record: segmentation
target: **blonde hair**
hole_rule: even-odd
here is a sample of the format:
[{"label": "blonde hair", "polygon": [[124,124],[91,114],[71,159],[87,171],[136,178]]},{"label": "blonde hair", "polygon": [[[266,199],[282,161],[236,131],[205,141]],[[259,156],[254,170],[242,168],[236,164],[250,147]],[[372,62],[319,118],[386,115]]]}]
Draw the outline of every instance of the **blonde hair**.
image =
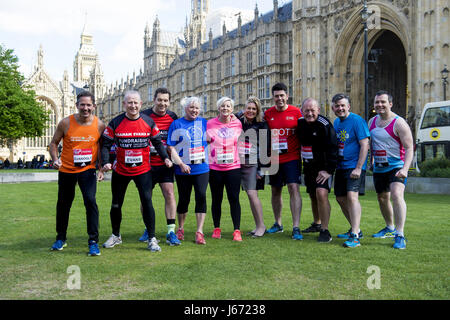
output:
[{"label": "blonde hair", "polygon": [[228,97],[225,96],[221,98],[217,101],[217,109],[219,109],[225,102],[230,101],[231,106],[234,110],[234,100]]},{"label": "blonde hair", "polygon": [[[251,96],[247,99],[245,109],[249,103],[254,103],[256,107],[257,111],[255,119],[257,123],[262,121],[261,110],[261,103],[259,99],[255,96]],[[247,120],[244,114],[244,122],[247,123]]]}]

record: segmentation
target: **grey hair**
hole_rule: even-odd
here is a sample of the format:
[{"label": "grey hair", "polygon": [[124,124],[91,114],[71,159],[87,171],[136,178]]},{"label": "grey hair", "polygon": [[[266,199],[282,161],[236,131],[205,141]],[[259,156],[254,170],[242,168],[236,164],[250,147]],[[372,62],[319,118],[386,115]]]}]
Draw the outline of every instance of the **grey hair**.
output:
[{"label": "grey hair", "polygon": [[302,108],[303,110],[304,106],[306,103],[311,101],[312,103],[316,104],[319,109],[320,109],[320,106],[317,100],[311,97],[307,97],[309,98],[304,99],[302,103]]},{"label": "grey hair", "polygon": [[231,106],[234,110],[234,100],[228,97],[225,96],[221,98],[217,101],[217,109],[219,109],[225,102],[230,101],[231,105]]},{"label": "grey hair", "polygon": [[139,92],[135,90],[127,90],[124,95],[124,97],[123,101],[126,101],[129,96],[133,95],[137,95],[142,102],[141,97],[141,96]]},{"label": "grey hair", "polygon": [[186,113],[185,109],[191,105],[194,104],[198,106],[200,110],[200,114],[201,112],[202,114],[203,110],[201,99],[195,96],[188,96],[190,97],[185,97],[181,100],[180,104],[181,106],[181,110],[183,115],[183,117]]}]

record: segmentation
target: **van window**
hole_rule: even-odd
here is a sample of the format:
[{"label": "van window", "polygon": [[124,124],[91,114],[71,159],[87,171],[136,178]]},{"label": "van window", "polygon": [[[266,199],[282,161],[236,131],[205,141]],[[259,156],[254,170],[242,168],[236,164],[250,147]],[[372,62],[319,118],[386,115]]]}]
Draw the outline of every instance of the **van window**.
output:
[{"label": "van window", "polygon": [[426,110],[423,119],[420,129],[430,128],[431,127],[435,127],[450,126],[450,106],[440,106],[442,107],[431,108]]}]

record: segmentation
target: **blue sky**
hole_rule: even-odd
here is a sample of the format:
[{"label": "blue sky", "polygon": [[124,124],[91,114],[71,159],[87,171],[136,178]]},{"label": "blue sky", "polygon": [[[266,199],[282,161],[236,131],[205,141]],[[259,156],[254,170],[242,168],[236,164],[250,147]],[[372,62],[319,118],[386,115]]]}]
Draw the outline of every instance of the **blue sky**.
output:
[{"label": "blue sky", "polygon": [[[151,28],[157,14],[163,30],[172,31],[180,31],[183,27],[187,16],[190,12],[190,0],[80,0],[76,1],[58,0],[22,0],[2,1],[0,8],[0,43],[7,48],[13,49],[19,60],[23,74],[29,76],[37,60],[37,51],[42,43],[44,54],[44,67],[52,78],[57,81],[61,80],[64,70],[68,71],[71,81],[73,76],[73,62],[80,43],[80,36],[86,19],[88,28],[94,39],[94,45],[99,55],[106,83],[110,84],[132,75],[133,71],[139,73],[143,60],[143,43],[144,29],[147,22]],[[273,0],[210,0],[210,11],[225,7],[230,7],[253,11],[257,2],[260,14],[273,10]],[[288,1],[278,0],[280,6]]]}]

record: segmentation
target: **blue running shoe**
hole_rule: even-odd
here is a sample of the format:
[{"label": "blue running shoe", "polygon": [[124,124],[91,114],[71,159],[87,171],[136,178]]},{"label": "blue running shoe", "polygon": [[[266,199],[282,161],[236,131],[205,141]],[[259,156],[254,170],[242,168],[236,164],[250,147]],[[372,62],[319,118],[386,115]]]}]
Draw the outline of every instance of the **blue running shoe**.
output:
[{"label": "blue running shoe", "polygon": [[52,246],[51,249],[53,251],[59,251],[63,250],[63,248],[67,246],[67,243],[64,241],[60,240],[56,240]]},{"label": "blue running shoe", "polygon": [[398,235],[396,235],[395,238],[395,242],[393,246],[394,249],[406,249],[406,241],[405,237]]},{"label": "blue running shoe", "polygon": [[166,235],[166,243],[170,245],[171,246],[177,246],[181,244],[180,239],[179,241],[173,230]]},{"label": "blue running shoe", "polygon": [[349,248],[354,248],[360,246],[360,241],[358,237],[354,233],[350,233],[348,240],[343,243],[343,246]]},{"label": "blue running shoe", "polygon": [[275,222],[271,228],[266,231],[266,233],[272,234],[270,233],[276,233],[283,232],[283,228],[282,224],[281,226],[277,223]]},{"label": "blue running shoe", "polygon": [[[348,231],[348,232],[342,234],[338,234],[337,237],[338,238],[342,239],[346,239],[346,240],[350,239],[350,235],[352,230],[351,227]],[[361,230],[360,231],[358,234],[358,238],[360,239],[363,238],[363,234]]]},{"label": "blue running shoe", "polygon": [[144,242],[148,241],[149,237],[148,239],[148,233],[147,229],[145,229],[143,234],[139,239],[139,241]]},{"label": "blue running shoe", "polygon": [[303,235],[301,233],[299,228],[298,227],[294,227],[293,230],[292,235],[292,239],[297,240],[303,240]]},{"label": "blue running shoe", "polygon": [[94,241],[89,241],[89,245],[88,243],[89,249],[88,256],[99,256],[101,255],[98,244]]},{"label": "blue running shoe", "polygon": [[372,235],[372,237],[377,238],[383,238],[381,239],[388,238],[394,238],[396,235],[396,229],[392,230],[391,230],[387,227],[385,227],[385,228],[381,230],[375,234]]}]

